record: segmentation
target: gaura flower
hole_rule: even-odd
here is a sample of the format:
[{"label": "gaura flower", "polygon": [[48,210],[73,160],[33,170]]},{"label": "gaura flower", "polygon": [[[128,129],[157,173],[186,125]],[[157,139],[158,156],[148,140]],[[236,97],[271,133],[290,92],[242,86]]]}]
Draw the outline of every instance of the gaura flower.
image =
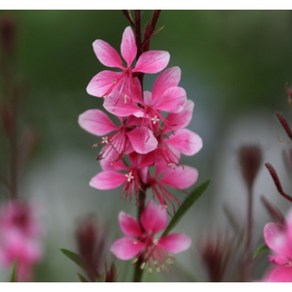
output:
[{"label": "gaura flower", "polygon": [[175,254],[187,250],[191,244],[191,240],[187,235],[176,233],[169,234],[164,236],[156,236],[157,234],[165,229],[167,225],[167,214],[166,209],[159,206],[150,201],[142,213],[139,222],[132,216],[123,212],[119,213],[119,224],[125,236],[115,241],[111,248],[111,252],[118,258],[122,260],[128,260],[137,257],[141,257],[143,261],[142,268],[146,263],[151,270],[153,265],[159,270],[164,267],[164,265],[167,261],[169,253]]},{"label": "gaura flower", "polygon": [[145,127],[135,127],[135,125],[128,126],[125,120],[120,119],[120,126],[116,126],[106,114],[100,110],[96,109],[90,109],[81,114],[78,120],[79,124],[83,129],[92,134],[98,136],[102,136],[102,140],[98,144],[104,145],[98,159],[109,157],[113,160],[119,159],[124,153],[127,148],[132,147],[137,153],[144,154],[154,150],[157,146],[157,141],[151,130]]},{"label": "gaura flower", "polygon": [[120,56],[114,48],[105,41],[98,39],[93,44],[93,48],[97,58],[104,65],[111,68],[117,68],[123,71],[118,72],[107,70],[102,71],[93,77],[87,87],[88,94],[99,97],[104,97],[117,91],[126,103],[129,98],[135,98],[136,86],[138,82],[133,75],[137,73],[157,73],[164,69],[167,65],[170,57],[168,52],[152,50],[142,53],[134,66],[132,64],[137,55],[137,47],[134,34],[131,27],[127,27],[123,33],[121,44],[121,54],[125,62],[125,65]]},{"label": "gaura flower", "polygon": [[197,134],[186,128],[185,127],[190,123],[194,106],[194,103],[189,99],[185,104],[181,112],[177,113],[169,113],[164,121],[164,126],[158,130],[154,133],[158,143],[157,147],[151,152],[147,154],[147,158],[149,161],[151,156],[153,161],[156,165],[156,161],[164,160],[166,164],[170,167],[174,167],[179,165],[180,163],[179,159],[181,154],[188,156],[194,155],[200,151],[203,146],[202,138]]},{"label": "gaura flower", "polygon": [[152,176],[149,171],[146,178],[144,178],[144,184],[150,187],[152,191],[153,195],[159,202],[162,206],[167,207],[168,204],[173,205],[174,202],[179,203],[179,200],[173,195],[169,189],[170,188],[181,190],[187,189],[197,181],[198,177],[198,172],[195,168],[188,166],[183,165],[176,167],[172,168],[167,166],[164,162],[156,163],[154,174]]},{"label": "gaura flower", "polygon": [[273,255],[269,256],[269,260],[274,266],[270,268],[263,280],[267,282],[292,282],[292,209],[288,214],[287,218],[284,224],[274,223],[269,223],[265,225],[264,230],[264,238],[267,245],[273,252]]},{"label": "gaura flower", "polygon": [[125,104],[123,100],[116,95],[109,96],[104,102],[104,106],[108,111],[117,116],[122,117],[133,115],[136,117],[143,117],[144,125],[155,128],[155,125],[159,125],[159,122],[164,120],[162,112],[170,113],[168,112],[176,113],[182,111],[186,101],[186,93],[184,89],[177,86],[180,80],[181,72],[179,67],[173,67],[166,70],[158,76],[154,83],[152,93],[148,91],[144,91],[144,99],[135,104],[134,102]]},{"label": "gaura flower", "polygon": [[128,199],[133,195],[135,195],[138,201],[138,193],[141,188],[141,180],[140,178],[144,169],[147,165],[142,165],[141,160],[141,156],[134,152],[128,155],[129,159],[129,165],[125,164],[125,162],[121,160],[115,161],[111,161],[107,159],[101,161],[102,171],[100,172],[91,179],[90,184],[91,187],[101,190],[108,190],[117,188],[123,185],[123,189],[122,194],[124,194],[125,198]]}]

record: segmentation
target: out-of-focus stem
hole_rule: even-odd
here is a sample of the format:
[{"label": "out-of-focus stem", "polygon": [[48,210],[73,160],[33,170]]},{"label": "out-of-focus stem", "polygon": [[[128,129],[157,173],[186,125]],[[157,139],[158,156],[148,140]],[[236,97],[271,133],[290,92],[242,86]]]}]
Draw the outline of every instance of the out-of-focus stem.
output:
[{"label": "out-of-focus stem", "polygon": [[252,186],[251,186],[247,188],[247,212],[246,231],[246,235],[245,252],[245,256],[243,265],[243,269],[242,280],[245,281],[249,281],[250,279],[251,272],[252,266],[252,250],[253,230],[253,191]]},{"label": "out-of-focus stem", "polygon": [[11,157],[10,162],[10,170],[11,190],[11,196],[12,200],[17,198],[18,188],[18,160],[17,139],[17,117],[18,109],[17,98],[12,99],[12,119],[11,124],[12,122],[11,128],[10,143],[10,153]]}]

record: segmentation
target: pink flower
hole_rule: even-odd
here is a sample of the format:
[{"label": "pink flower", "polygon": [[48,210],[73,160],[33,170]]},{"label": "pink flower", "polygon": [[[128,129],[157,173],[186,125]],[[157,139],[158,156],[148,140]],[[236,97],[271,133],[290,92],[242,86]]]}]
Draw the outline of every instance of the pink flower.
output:
[{"label": "pink flower", "polygon": [[264,278],[264,281],[271,282],[292,282],[292,209],[288,215],[286,221],[284,225],[276,223],[269,223],[265,225],[264,232],[264,238],[267,245],[273,252],[273,255],[269,256],[269,261],[275,265],[267,272]]},{"label": "pink flower", "polygon": [[165,207],[170,204],[173,204],[173,202],[179,203],[179,201],[169,190],[169,188],[183,190],[191,186],[197,181],[198,177],[198,172],[195,168],[188,166],[182,165],[174,168],[168,167],[165,163],[157,163],[153,177],[148,171],[148,177],[144,180],[144,184],[150,187],[155,198],[159,201],[161,205]]},{"label": "pink flower", "polygon": [[114,95],[107,98],[104,103],[104,106],[108,111],[117,116],[123,117],[133,115],[137,117],[142,117],[148,121],[145,125],[152,127],[154,127],[160,124],[159,122],[164,120],[161,112],[169,112],[176,113],[182,111],[186,102],[186,93],[184,89],[177,86],[180,80],[181,71],[179,67],[172,67],[160,74],[154,83],[152,93],[148,91],[144,91],[144,99],[139,101],[138,103],[133,102],[131,103],[125,104],[123,100]]},{"label": "pink flower", "polygon": [[129,98],[136,98],[137,88],[136,89],[137,82],[136,78],[132,76],[137,73],[157,73],[164,69],[167,65],[170,57],[168,52],[164,51],[157,51],[151,50],[143,53],[138,59],[135,66],[131,66],[137,55],[137,48],[134,34],[130,26],[124,30],[121,43],[121,54],[126,64],[123,64],[123,62],[116,50],[105,41],[98,39],[93,44],[94,51],[99,61],[104,65],[111,68],[117,68],[122,70],[122,72],[118,72],[106,70],[95,75],[88,85],[87,92],[91,95],[99,97],[103,97],[113,93],[116,90],[126,103]]},{"label": "pink flower", "polygon": [[201,137],[195,133],[188,129],[183,128],[188,125],[191,120],[194,104],[190,99],[185,104],[182,111],[178,113],[171,113],[165,118],[164,122],[164,126],[156,132],[155,131],[155,136],[158,142],[157,147],[151,152],[147,156],[148,161],[152,157],[153,162],[156,164],[157,161],[164,160],[168,166],[173,167],[179,165],[180,154],[183,154],[187,156],[191,156],[194,155],[200,151],[203,145]]},{"label": "pink flower", "polygon": [[136,195],[138,201],[138,194],[141,187],[141,181],[140,177],[144,167],[146,166],[141,163],[141,155],[135,153],[135,152],[129,155],[129,166],[120,160],[116,161],[103,160],[101,163],[103,170],[91,179],[90,184],[91,187],[101,190],[108,190],[117,188],[122,185],[124,185],[123,189],[123,193],[128,200],[132,195]]},{"label": "pink flower", "polygon": [[156,205],[151,200],[144,210],[138,222],[134,217],[123,212],[119,213],[119,222],[121,229],[125,235],[125,236],[115,241],[111,248],[112,253],[121,260],[128,260],[137,257],[142,257],[144,263],[148,263],[151,269],[152,264],[159,270],[158,264],[159,265],[163,266],[169,253],[175,254],[187,250],[190,246],[191,240],[187,235],[175,233],[164,236],[159,236],[155,238],[156,234],[164,230],[167,225],[167,216],[166,209]]},{"label": "pink flower", "polygon": [[32,270],[34,265],[39,262],[42,256],[42,250],[40,242],[40,234],[41,232],[38,224],[33,216],[34,211],[31,206],[21,202],[16,201],[8,203],[6,206],[3,206],[0,212],[0,263],[5,266],[10,267],[17,261],[17,277],[18,281],[28,281],[32,279]]},{"label": "pink flower", "polygon": [[128,125],[126,120],[120,119],[121,125],[117,127],[106,114],[100,110],[94,109],[86,111],[79,116],[79,125],[88,132],[97,136],[103,136],[101,141],[97,144],[102,144],[104,146],[98,158],[101,159],[109,157],[113,160],[119,159],[125,152],[130,152],[129,147],[132,147],[137,153],[144,154],[151,152],[157,147],[157,141],[151,130],[145,127],[137,127],[134,125]]}]

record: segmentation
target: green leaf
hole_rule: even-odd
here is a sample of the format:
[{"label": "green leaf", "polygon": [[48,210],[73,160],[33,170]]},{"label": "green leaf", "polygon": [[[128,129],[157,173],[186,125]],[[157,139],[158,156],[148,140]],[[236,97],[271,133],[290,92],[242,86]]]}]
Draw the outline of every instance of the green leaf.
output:
[{"label": "green leaf", "polygon": [[66,256],[72,261],[80,267],[85,270],[86,270],[86,265],[83,259],[76,253],[72,251],[65,249],[60,249],[62,253]]},{"label": "green leaf", "polygon": [[80,282],[88,282],[88,279],[87,281],[86,277],[79,273],[77,273],[78,279],[79,277]]},{"label": "green leaf", "polygon": [[261,244],[263,245],[258,246],[253,254],[253,259],[254,259],[258,256],[262,255],[264,253],[269,251],[269,249],[267,245],[265,244]]},{"label": "green leaf", "polygon": [[201,196],[207,188],[211,181],[211,179],[209,179],[203,183],[194,190],[185,200],[181,205],[169,223],[162,236],[164,236],[168,234],[174,227],[188,210]]},{"label": "green leaf", "polygon": [[17,264],[16,261],[13,265],[13,266],[10,278],[10,282],[17,282]]}]

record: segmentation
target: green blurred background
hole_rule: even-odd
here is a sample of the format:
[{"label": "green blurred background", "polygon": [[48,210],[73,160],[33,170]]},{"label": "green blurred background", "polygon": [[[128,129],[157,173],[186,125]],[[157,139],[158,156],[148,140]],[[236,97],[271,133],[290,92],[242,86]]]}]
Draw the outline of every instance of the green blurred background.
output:
[{"label": "green blurred background", "polygon": [[[186,89],[189,98],[194,100],[196,106],[193,121],[189,127],[203,137],[204,147],[198,155],[192,158],[184,158],[185,163],[195,165],[200,171],[200,181],[213,176],[213,185],[177,229],[190,233],[194,241],[193,248],[184,255],[178,256],[178,266],[187,271],[187,275],[180,271],[175,274],[149,276],[149,280],[193,280],[192,276],[205,281],[204,271],[198,260],[196,242],[202,232],[220,228],[225,225],[221,212],[224,203],[234,204],[235,212],[244,213],[244,209],[236,196],[245,196],[236,161],[236,148],[243,143],[258,143],[263,147],[265,160],[280,164],[281,146],[277,137],[281,130],[273,116],[274,110],[287,108],[285,84],[292,81],[292,11],[163,11],[157,25],[166,27],[152,40],[151,48],[167,50],[171,54],[170,66],[179,65],[182,71],[181,85]],[[78,281],[75,271],[79,270],[60,253],[59,248],[75,249],[74,232],[78,219],[92,212],[109,228],[109,242],[121,235],[116,220],[120,209],[134,213],[133,203],[125,203],[120,198],[119,191],[101,192],[89,188],[88,180],[100,170],[95,158],[98,152],[90,147],[98,140],[80,129],[77,123],[78,115],[87,109],[103,106],[100,99],[87,95],[85,88],[92,77],[104,68],[95,57],[92,47],[93,40],[100,38],[119,48],[122,32],[128,24],[121,11],[1,11],[0,16],[8,14],[15,18],[18,27],[17,58],[19,79],[24,81],[29,89],[22,107],[22,124],[31,126],[39,136],[35,154],[30,160],[22,177],[22,191],[24,197],[30,197],[40,204],[40,215],[45,228],[45,258],[36,270],[36,281]],[[265,193],[276,198],[274,187],[267,173],[262,169],[257,194]],[[259,212],[257,239],[260,239],[262,224],[267,219],[262,208]],[[143,14],[144,24],[149,18],[150,12],[146,10]],[[148,78],[146,88],[150,91],[152,78]],[[130,280],[126,275],[119,280]],[[117,263],[120,270],[124,264]],[[7,275],[3,271],[3,280]]]}]

